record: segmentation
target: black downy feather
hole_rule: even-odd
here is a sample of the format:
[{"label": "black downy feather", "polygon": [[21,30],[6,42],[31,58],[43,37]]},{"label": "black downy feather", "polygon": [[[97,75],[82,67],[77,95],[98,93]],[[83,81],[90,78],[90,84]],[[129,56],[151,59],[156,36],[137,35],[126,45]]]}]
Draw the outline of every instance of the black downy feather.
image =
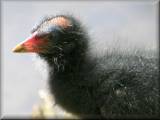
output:
[{"label": "black downy feather", "polygon": [[67,19],[71,22],[71,26],[65,29],[58,26],[54,26],[51,30],[49,38],[50,44],[46,49],[47,53],[39,53],[40,57],[46,60],[49,66],[49,84],[51,93],[54,95],[57,104],[61,106],[66,110],[83,118],[111,118],[142,117],[146,116],[147,117],[152,116],[157,117],[159,110],[159,97],[158,74],[158,58],[148,58],[142,55],[127,54],[115,53],[107,54],[102,57],[96,57],[89,54],[89,38],[83,27],[78,20],[71,16],[63,15],[58,15],[58,16],[47,18],[36,27],[32,32],[39,30],[41,25],[46,21],[52,19],[56,17],[63,17]]}]

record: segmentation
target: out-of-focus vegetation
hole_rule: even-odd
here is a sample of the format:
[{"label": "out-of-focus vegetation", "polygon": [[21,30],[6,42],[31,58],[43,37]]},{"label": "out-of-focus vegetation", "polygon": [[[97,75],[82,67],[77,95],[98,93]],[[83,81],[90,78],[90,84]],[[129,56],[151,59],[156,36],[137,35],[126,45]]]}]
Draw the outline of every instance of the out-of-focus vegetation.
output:
[{"label": "out-of-focus vegetation", "polygon": [[73,119],[77,118],[76,116],[72,115],[72,114],[65,111],[57,105],[54,102],[54,101],[53,97],[49,94],[50,93],[44,90],[40,90],[39,93],[39,97],[40,95],[41,102],[34,105],[33,107],[32,114],[32,118],[45,118],[43,119],[52,118],[73,118],[71,119],[75,118]]}]

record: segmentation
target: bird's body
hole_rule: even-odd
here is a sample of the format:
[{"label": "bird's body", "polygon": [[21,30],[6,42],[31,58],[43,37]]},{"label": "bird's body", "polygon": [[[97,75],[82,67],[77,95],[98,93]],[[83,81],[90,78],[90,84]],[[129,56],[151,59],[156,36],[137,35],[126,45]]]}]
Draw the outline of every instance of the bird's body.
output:
[{"label": "bird's body", "polygon": [[80,114],[80,116],[85,116],[83,115],[98,117],[121,117],[130,116],[134,117],[139,116],[145,116],[158,114],[158,99],[159,95],[158,86],[158,62],[154,58],[148,59],[140,56],[118,55],[105,56],[107,57],[97,58],[97,60],[93,59],[95,61],[88,61],[80,63],[78,69],[68,73],[68,70],[65,74],[65,72],[54,73],[51,69],[50,79],[49,83],[51,90],[55,97],[57,104],[61,105],[65,109],[71,112],[71,113]]},{"label": "bird's body", "polygon": [[[130,117],[157,116],[159,111],[158,108],[159,97],[158,74],[158,58],[154,57],[148,58],[147,56],[135,54],[113,53],[107,54],[102,57],[97,57],[90,54],[89,43],[89,39],[87,34],[84,29],[81,25],[76,19],[71,16],[60,15],[54,17],[48,18],[42,22],[35,28],[33,29],[33,33],[38,32],[38,37],[31,39],[37,39],[42,36],[42,38],[47,40],[46,46],[38,48],[34,49],[29,49],[30,52],[36,51],[40,57],[46,61],[49,67],[49,82],[50,90],[54,97],[56,101],[56,103],[66,110],[72,113],[77,115],[81,118],[103,118]],[[46,33],[44,37],[41,33]],[[42,43],[37,43],[40,45]],[[47,32],[45,31],[47,28]]]}]

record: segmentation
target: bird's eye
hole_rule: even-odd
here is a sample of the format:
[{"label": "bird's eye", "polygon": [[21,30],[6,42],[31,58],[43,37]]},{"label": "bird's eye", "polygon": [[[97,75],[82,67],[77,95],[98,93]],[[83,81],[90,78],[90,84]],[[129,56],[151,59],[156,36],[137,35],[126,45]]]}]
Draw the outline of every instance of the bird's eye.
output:
[{"label": "bird's eye", "polygon": [[47,39],[48,39],[50,35],[49,33],[39,33],[35,36],[39,39],[44,39],[42,40]]}]

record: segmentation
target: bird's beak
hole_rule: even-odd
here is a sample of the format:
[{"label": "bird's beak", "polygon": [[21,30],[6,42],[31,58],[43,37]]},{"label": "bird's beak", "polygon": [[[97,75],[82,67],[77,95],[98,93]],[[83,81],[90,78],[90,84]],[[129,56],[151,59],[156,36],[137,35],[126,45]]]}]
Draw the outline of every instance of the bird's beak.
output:
[{"label": "bird's beak", "polygon": [[43,51],[42,49],[43,47],[41,46],[44,46],[44,41],[42,40],[38,40],[40,39],[36,37],[36,33],[35,33],[32,35],[24,41],[16,46],[16,47],[12,49],[13,52],[20,53],[29,53],[27,52],[39,53]]},{"label": "bird's beak", "polygon": [[15,52],[27,52],[26,48],[22,45],[24,44],[17,44],[19,45],[15,45],[17,46],[13,48],[12,51]]}]

